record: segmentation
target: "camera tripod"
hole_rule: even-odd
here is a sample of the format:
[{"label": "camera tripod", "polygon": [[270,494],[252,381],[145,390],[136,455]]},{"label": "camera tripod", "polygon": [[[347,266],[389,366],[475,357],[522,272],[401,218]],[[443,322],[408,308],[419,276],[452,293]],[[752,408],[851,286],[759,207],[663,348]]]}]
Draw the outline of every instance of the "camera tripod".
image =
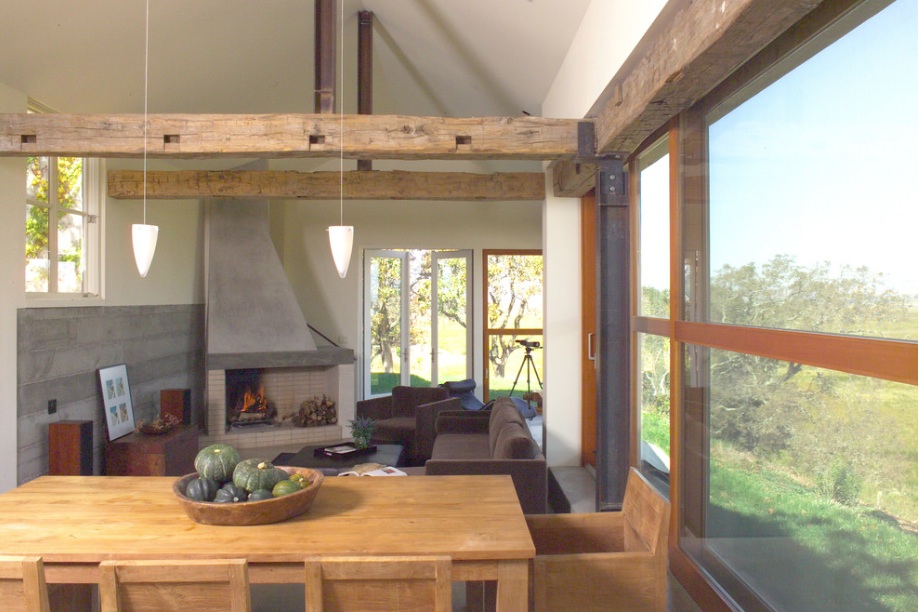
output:
[{"label": "camera tripod", "polygon": [[517,374],[508,397],[512,397],[525,367],[526,369],[526,374],[527,392],[525,396],[528,408],[533,408],[530,404],[532,400],[531,389],[531,370],[539,385],[540,390],[543,386],[540,378],[532,356],[533,349],[541,348],[540,343],[526,340],[517,340],[516,342],[525,348],[525,355]]}]

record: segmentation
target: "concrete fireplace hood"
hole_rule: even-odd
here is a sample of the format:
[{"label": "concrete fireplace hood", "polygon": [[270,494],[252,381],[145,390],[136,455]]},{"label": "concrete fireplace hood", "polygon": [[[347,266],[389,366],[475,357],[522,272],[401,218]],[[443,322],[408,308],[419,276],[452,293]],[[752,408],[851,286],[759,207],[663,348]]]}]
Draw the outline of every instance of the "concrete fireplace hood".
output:
[{"label": "concrete fireplace hood", "polygon": [[207,302],[207,370],[220,370],[250,368],[329,366],[354,363],[354,350],[330,346],[318,348],[289,283],[269,233],[268,200],[215,200],[208,203]]}]

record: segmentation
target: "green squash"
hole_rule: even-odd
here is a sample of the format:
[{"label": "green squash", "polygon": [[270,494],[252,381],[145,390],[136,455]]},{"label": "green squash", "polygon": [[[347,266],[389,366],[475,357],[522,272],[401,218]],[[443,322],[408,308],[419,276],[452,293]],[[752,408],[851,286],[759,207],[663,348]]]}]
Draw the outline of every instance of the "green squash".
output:
[{"label": "green squash", "polygon": [[197,455],[194,462],[194,466],[200,477],[213,479],[218,482],[225,482],[232,479],[233,472],[240,459],[239,453],[231,446],[223,444],[212,444],[201,450]]},{"label": "green squash", "polygon": [[297,482],[290,480],[282,480],[275,485],[272,490],[273,496],[278,497],[297,492],[302,490],[300,486]]},{"label": "green squash", "polygon": [[212,479],[206,478],[197,478],[190,481],[186,487],[185,496],[196,501],[204,501],[208,502],[213,501],[219,489],[219,484]]},{"label": "green squash", "polygon": [[217,503],[233,503],[239,501],[230,492],[225,489],[219,489],[213,501]]},{"label": "green squash", "polygon": [[246,459],[238,463],[233,473],[233,483],[249,492],[259,489],[266,489],[270,491],[279,481],[287,478],[286,472],[277,468],[270,461],[257,459]]},{"label": "green squash", "polygon": [[[228,493],[231,497],[233,502],[243,502],[247,500],[248,496],[246,491],[232,482],[226,482],[220,490]],[[221,495],[219,491],[217,495]]]},{"label": "green squash", "polygon": [[274,498],[272,492],[266,489],[258,489],[250,493],[248,497],[248,501],[258,501],[272,499]]}]

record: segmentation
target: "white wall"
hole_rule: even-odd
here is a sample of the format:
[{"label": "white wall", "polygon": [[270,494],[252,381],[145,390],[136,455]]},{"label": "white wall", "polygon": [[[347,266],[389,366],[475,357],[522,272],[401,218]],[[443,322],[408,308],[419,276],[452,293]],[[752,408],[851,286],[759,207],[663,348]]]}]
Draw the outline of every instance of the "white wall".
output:
[{"label": "white wall", "polygon": [[[339,224],[339,202],[287,201],[284,205],[284,265],[308,322],[341,345],[353,349],[361,360],[361,278],[362,254],[365,249],[396,248],[414,249],[435,248],[473,249],[474,332],[473,337],[474,373],[481,389],[482,363],[482,249],[541,249],[541,202],[448,202],[356,201],[344,203],[344,223],[356,227],[350,267],[346,279],[339,278],[332,262],[326,227]],[[355,373],[358,397],[360,397],[361,373],[359,361]]]},{"label": "white wall", "polygon": [[[204,206],[200,200],[147,200],[147,223],[160,226],[156,251],[147,278],[140,278],[133,256],[131,224],[144,222],[143,205],[141,200],[117,200],[108,198],[105,207],[105,305],[164,305],[204,303]],[[122,169],[143,170],[142,162],[138,160],[111,159],[106,162],[107,170]],[[148,170],[173,169],[166,161],[148,160]]]},{"label": "white wall", "polygon": [[555,79],[543,103],[542,112],[544,116],[557,117],[584,117],[599,97],[668,0],[593,0],[587,10],[577,34]]},{"label": "white wall", "polygon": [[[572,358],[581,354],[580,222],[578,199],[553,197],[551,177],[547,177],[547,197],[543,209],[543,246],[546,270],[545,309],[545,362],[546,382],[544,405],[547,462],[551,466],[580,466],[581,432],[581,378],[580,359]],[[594,0],[588,8],[577,35],[543,104],[542,115],[555,117],[584,117],[596,101],[665,4],[666,0]]]},{"label": "white wall", "polygon": [[[24,269],[25,263],[24,206],[25,166],[22,158],[0,158],[0,366],[0,453],[0,492],[14,488],[17,483],[17,309],[24,305]],[[25,112],[27,105],[27,96],[0,83],[0,112],[18,113]]]}]

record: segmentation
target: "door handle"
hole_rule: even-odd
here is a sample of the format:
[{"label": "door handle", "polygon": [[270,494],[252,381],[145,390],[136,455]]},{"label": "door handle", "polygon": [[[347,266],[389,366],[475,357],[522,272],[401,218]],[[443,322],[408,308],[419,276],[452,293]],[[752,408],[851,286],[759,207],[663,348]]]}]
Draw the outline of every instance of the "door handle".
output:
[{"label": "door handle", "polygon": [[592,361],[596,361],[596,355],[594,351],[593,344],[593,336],[596,335],[592,332],[587,334],[587,358]]}]

